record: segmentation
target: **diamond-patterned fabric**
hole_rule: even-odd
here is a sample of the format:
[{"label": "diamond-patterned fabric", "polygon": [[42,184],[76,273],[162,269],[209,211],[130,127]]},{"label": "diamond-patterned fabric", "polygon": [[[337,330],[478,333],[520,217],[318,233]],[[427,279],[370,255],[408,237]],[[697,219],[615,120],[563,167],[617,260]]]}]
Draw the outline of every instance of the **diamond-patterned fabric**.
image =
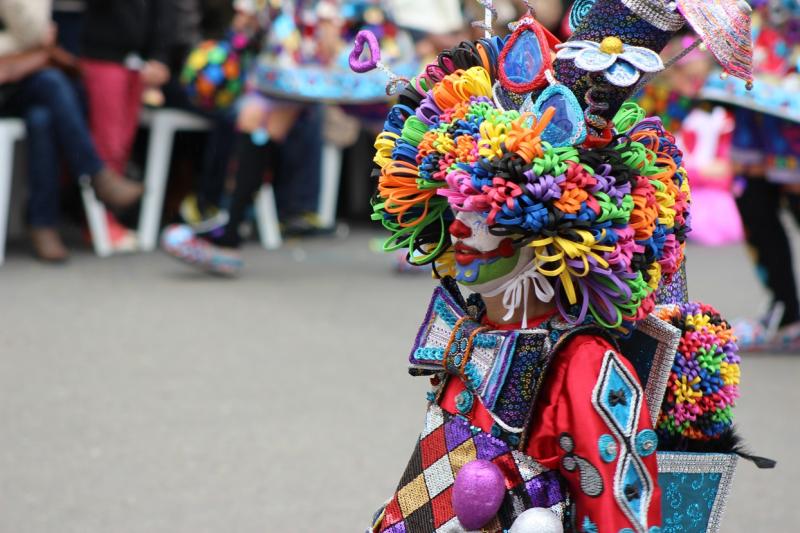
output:
[{"label": "diamond-patterned fabric", "polygon": [[546,469],[519,451],[510,449],[506,443],[484,432],[472,428],[465,419],[444,413],[437,405],[429,407],[425,426],[395,495],[385,508],[382,521],[376,526],[375,531],[393,533],[452,533],[464,531],[452,508],[452,489],[455,478],[461,467],[473,460],[482,459],[494,462],[505,476],[507,494],[497,515],[484,531],[500,532],[511,525],[517,516],[530,507],[547,507],[562,516],[566,498],[558,473]]},{"label": "diamond-patterned fabric", "polygon": [[595,409],[608,426],[618,441],[618,445],[621,450],[614,478],[613,493],[619,505],[635,527],[636,533],[647,533],[647,526],[649,505],[654,492],[654,485],[636,448],[634,441],[641,411],[641,404],[644,394],[635,378],[621,362],[618,355],[612,350],[605,354],[599,378],[593,392],[592,402]]}]

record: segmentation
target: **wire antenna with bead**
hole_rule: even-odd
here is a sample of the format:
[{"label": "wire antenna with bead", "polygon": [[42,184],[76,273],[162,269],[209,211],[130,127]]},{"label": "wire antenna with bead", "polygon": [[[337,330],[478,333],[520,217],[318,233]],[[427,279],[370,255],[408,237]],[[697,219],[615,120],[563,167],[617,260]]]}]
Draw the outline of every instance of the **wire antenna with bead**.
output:
[{"label": "wire antenna with bead", "polygon": [[[377,68],[385,73],[389,77],[389,82],[386,87],[386,94],[389,96],[394,96],[405,86],[409,84],[409,80],[396,74],[381,61],[381,54],[379,42],[375,34],[367,30],[360,30],[356,36],[354,47],[349,56],[349,66],[354,72],[361,73],[369,72]],[[362,56],[366,49],[368,52],[368,57],[362,59]]]},{"label": "wire antenna with bead", "polygon": [[485,38],[491,38],[493,35],[493,24],[498,18],[498,13],[494,5],[493,0],[476,0],[484,9],[484,21],[474,21],[471,23],[472,27],[483,29]]}]

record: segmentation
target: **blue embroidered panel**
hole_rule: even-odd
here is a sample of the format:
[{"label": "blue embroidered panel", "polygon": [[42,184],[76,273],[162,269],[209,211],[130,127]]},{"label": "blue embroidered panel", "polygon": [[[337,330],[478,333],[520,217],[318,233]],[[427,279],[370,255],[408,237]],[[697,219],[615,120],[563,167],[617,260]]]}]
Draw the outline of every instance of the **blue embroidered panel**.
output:
[{"label": "blue embroidered panel", "polygon": [[735,454],[698,453],[682,452],[658,452],[659,474],[658,478],[661,491],[662,517],[662,533],[719,533],[723,512],[738,458]]},{"label": "blue embroidered panel", "polygon": [[722,477],[720,473],[659,473],[659,482],[662,492],[662,533],[700,533],[706,531]]},{"label": "blue embroidered panel", "polygon": [[[625,514],[636,527],[636,531],[648,531],[648,513],[654,490],[653,481],[646,469],[635,443],[643,392],[636,379],[614,351],[608,351],[604,357],[598,380],[593,391],[592,402],[595,409],[614,435],[610,438],[600,439],[599,446],[607,448],[614,438],[618,439],[617,447],[619,454],[612,488],[615,500]],[[642,449],[649,441],[648,434],[642,431]],[[606,455],[611,456],[607,450]]]}]

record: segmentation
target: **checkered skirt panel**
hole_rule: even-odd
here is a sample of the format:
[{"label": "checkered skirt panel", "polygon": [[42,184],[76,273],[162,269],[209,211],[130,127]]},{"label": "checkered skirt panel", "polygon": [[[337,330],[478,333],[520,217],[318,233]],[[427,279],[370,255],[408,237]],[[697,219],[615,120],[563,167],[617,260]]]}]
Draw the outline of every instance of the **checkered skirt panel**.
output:
[{"label": "checkered skirt panel", "polygon": [[548,507],[560,516],[564,515],[567,500],[566,491],[558,474],[545,468],[518,450],[511,450],[505,442],[471,426],[465,419],[445,413],[435,404],[428,409],[425,427],[395,494],[383,511],[382,517],[373,529],[377,533],[453,533],[465,531],[455,515],[452,505],[452,487],[458,471],[468,462],[478,459],[493,461],[500,469],[506,480],[506,494],[498,514],[482,531],[500,532],[510,527],[516,517],[530,507]]}]

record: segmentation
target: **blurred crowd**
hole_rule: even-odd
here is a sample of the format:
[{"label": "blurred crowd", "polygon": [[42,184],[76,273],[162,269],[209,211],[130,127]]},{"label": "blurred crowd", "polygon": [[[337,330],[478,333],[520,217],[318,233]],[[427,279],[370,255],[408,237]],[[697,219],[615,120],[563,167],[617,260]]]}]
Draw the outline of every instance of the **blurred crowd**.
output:
[{"label": "blurred crowd", "polygon": [[[78,182],[90,183],[100,201],[108,208],[106,221],[114,251],[136,250],[135,208],[143,192],[140,169],[146,154],[136,148],[141,144],[140,117],[143,109],[166,107],[193,111],[213,120],[209,134],[176,143],[165,221],[180,217],[195,227],[214,227],[236,212],[226,243],[237,244],[239,224],[252,197],[251,187],[236,195],[235,172],[274,181],[283,232],[306,235],[324,230],[316,216],[320,184],[321,147],[326,141],[347,149],[344,212],[363,216],[369,200],[370,136],[376,129],[384,106],[327,106],[311,103],[271,108],[269,103],[246,95],[217,106],[203,106],[181,75],[192,51],[202,44],[224,39],[233,31],[258,30],[260,2],[217,0],[0,0],[0,115],[24,119],[26,130],[27,192],[25,220],[34,255],[43,261],[62,262],[69,256],[59,228],[65,212],[80,222],[81,208],[75,201]],[[484,18],[479,3],[442,0],[434,4],[412,0],[386,0],[380,4],[413,39],[420,57],[429,56],[478,32],[468,22]],[[564,10],[561,1],[538,1],[536,16],[557,30]],[[497,28],[521,14],[524,4],[510,1],[496,2],[499,13]],[[435,8],[435,16],[418,16]],[[237,132],[250,135],[244,141]]]},{"label": "blurred crowd", "polygon": [[[78,184],[90,187],[105,206],[108,231],[114,251],[135,251],[137,206],[143,193],[141,170],[147,157],[141,118],[144,109],[175,108],[205,117],[212,124],[209,132],[180,136],[174,148],[163,222],[182,220],[193,233],[180,237],[194,258],[212,250],[211,258],[234,272],[241,267],[238,249],[254,195],[266,179],[273,184],[283,233],[306,236],[331,230],[318,219],[322,149],[326,143],[344,151],[340,212],[366,221],[374,182],[370,177],[373,140],[388,109],[389,101],[342,105],[332,100],[265,95],[250,87],[248,54],[257,57],[267,49],[284,53],[294,38],[274,15],[286,1],[274,0],[0,0],[0,115],[25,120],[27,189],[25,219],[34,255],[45,262],[63,262],[69,255],[61,236],[60,221],[66,212],[81,224]],[[712,57],[688,30],[666,48],[664,59],[680,55],[680,60],[645,89],[638,100],[648,113],[659,115],[684,148],[693,191],[693,240],[713,246],[746,239],[755,253],[758,269],[774,300],[762,323],[777,327],[800,323],[800,313],[787,236],[778,213],[784,205],[800,220],[799,120],[783,120],[734,105],[705,102],[698,96],[714,77]],[[343,41],[341,19],[357,4],[367,24],[380,27],[384,18],[392,21],[391,36],[401,31],[412,43],[409,51],[392,44],[395,55],[416,56],[422,66],[439,51],[483,34],[484,9],[479,1],[462,0],[295,0],[292,5],[313,4],[318,21],[312,25],[300,20],[295,55],[303,57],[310,45],[316,63],[328,65],[353,41]],[[794,0],[754,0],[755,64],[767,83],[797,75],[800,9]],[[495,1],[494,33],[507,34],[507,25],[532,7],[538,19],[562,40],[568,38],[569,0]],[[797,94],[785,86],[779,94]]]}]

